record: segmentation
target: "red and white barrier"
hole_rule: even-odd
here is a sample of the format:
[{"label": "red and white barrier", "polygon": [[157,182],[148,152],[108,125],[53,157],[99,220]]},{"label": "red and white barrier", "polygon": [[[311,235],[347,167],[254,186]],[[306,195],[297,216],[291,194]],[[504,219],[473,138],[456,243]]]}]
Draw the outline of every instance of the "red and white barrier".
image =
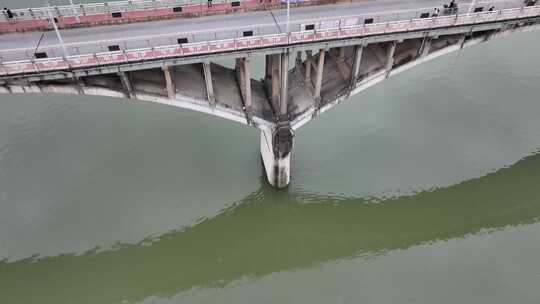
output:
[{"label": "red and white barrier", "polygon": [[532,7],[531,8],[500,10],[502,11],[476,13],[449,17],[445,16],[441,17],[429,18],[354,26],[342,28],[306,31],[249,37],[165,46],[149,48],[69,56],[65,58],[59,57],[18,61],[0,62],[0,75],[7,75],[26,74],[38,72],[60,70],[117,64],[121,63],[179,57],[240,50],[253,49],[296,44],[317,41],[334,40],[342,38],[367,36],[388,33],[396,33],[415,30],[424,30],[451,26],[468,25],[477,23],[510,20],[527,17],[540,17],[540,7]]}]

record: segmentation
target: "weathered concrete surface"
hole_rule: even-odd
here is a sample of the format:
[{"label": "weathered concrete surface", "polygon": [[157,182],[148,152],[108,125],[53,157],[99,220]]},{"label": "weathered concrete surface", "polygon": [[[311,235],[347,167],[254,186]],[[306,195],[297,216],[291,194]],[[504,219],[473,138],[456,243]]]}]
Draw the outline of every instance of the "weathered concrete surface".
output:
[{"label": "weathered concrete surface", "polygon": [[[130,91],[123,85],[120,76],[115,74],[86,77],[82,79],[65,80],[53,82],[25,83],[0,86],[0,93],[51,93],[93,95],[126,98],[155,102],[177,106],[202,112],[247,124],[243,103],[235,76],[234,71],[216,64],[211,64],[211,70],[215,91],[216,104],[209,102],[206,87],[203,69],[201,64],[170,67],[170,69],[174,83],[174,97],[169,99],[165,78],[165,72],[161,69],[153,69],[125,73],[125,77],[129,83]],[[273,119],[274,115],[265,93],[262,81],[251,80],[251,85],[253,102],[254,126],[260,128],[270,127],[274,124]]]},{"label": "weathered concrete surface", "polygon": [[[261,130],[260,135],[260,152],[267,179],[270,185],[277,188],[284,188],[288,186],[290,182],[291,162],[291,151],[282,154],[275,151],[280,149],[273,133],[276,130]],[[292,151],[292,146],[290,148]]]},{"label": "weathered concrete surface", "polygon": [[[287,114],[292,123],[293,129],[297,129],[313,116],[323,112],[347,97],[383,80],[387,76],[391,76],[427,60],[434,58],[433,54],[439,54],[460,49],[462,42],[468,45],[507,35],[512,32],[526,30],[526,27],[500,31],[486,32],[479,36],[465,39],[463,34],[447,36],[410,39],[397,42],[391,61],[391,70],[385,70],[389,61],[388,55],[392,42],[373,43],[365,45],[362,49],[357,81],[351,87],[351,73],[354,62],[354,46],[346,46],[339,49],[329,49],[325,51],[319,105],[314,95],[316,80],[318,50],[303,51],[295,65],[289,65],[287,81],[288,93]],[[249,124],[243,99],[235,70],[213,63],[208,64],[216,103],[209,101],[203,64],[197,63],[170,67],[171,77],[174,83],[174,98],[168,98],[165,74],[163,69],[152,69],[125,73],[133,91],[126,90],[126,86],[116,74],[84,77],[84,84],[81,90],[81,82],[76,80],[64,80],[60,82],[42,82],[29,85],[11,85],[4,87],[3,92],[9,92],[8,86],[14,92],[63,92],[73,94],[98,94],[120,96],[142,100],[147,99],[158,100],[162,103],[171,104],[178,101],[182,101],[182,107],[195,108],[203,112],[212,113],[226,112],[242,123]],[[272,55],[276,63],[269,62],[270,66],[266,68],[268,77],[267,81],[250,79],[254,126],[262,129],[271,128],[275,125],[279,115],[280,76],[283,68],[279,56]],[[272,105],[272,95],[278,94],[276,104]],[[307,72],[306,67],[310,67],[311,73]]]}]

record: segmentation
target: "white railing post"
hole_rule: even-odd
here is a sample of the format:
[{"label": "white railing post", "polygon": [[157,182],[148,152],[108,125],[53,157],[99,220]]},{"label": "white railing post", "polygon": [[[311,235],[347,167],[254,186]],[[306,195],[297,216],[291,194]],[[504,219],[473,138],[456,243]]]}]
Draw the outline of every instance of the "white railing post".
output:
[{"label": "white railing post", "polygon": [[70,5],[77,22],[78,23],[80,23],[79,13],[77,11],[74,5],[73,0],[69,0]]},{"label": "white railing post", "polygon": [[[452,25],[452,20],[455,27],[459,22],[468,25],[487,20],[482,18],[496,12],[483,12],[481,13],[470,13],[437,18],[432,16],[430,20],[424,19],[413,19],[398,21],[389,21],[372,24],[359,24],[352,27],[357,32],[352,36],[362,36],[366,35],[366,29],[373,27],[370,33],[381,33],[400,32],[404,30],[416,30],[433,28],[442,24],[447,25]],[[69,59],[75,57],[69,55],[65,44],[49,7],[43,11],[38,11],[39,14],[47,13],[52,23],[63,51],[63,56],[57,56],[58,48],[54,49],[48,49],[50,59],[38,60],[38,63],[54,62],[53,57],[61,57],[64,62],[71,68]],[[525,16],[539,16],[537,8],[532,9],[528,8],[523,9],[519,8],[511,9],[500,9],[496,20],[509,20],[519,18]],[[280,33],[276,35],[262,36],[259,29],[257,29],[257,36],[251,37],[249,41],[254,41],[255,38],[269,38],[272,45],[278,44],[278,39],[284,39],[286,45],[292,44],[292,34],[298,34],[302,35],[302,31],[298,32],[291,32],[290,27],[288,33]],[[199,43],[195,46],[197,55],[198,54],[211,52],[211,48],[212,42],[218,41],[216,36],[214,40],[210,39]],[[321,40],[336,39],[334,35],[330,35],[332,30],[313,30],[313,35],[316,37],[320,31],[323,34]],[[245,47],[239,46],[239,42],[249,42],[242,38],[237,37],[232,39],[233,47],[228,49],[238,50]],[[153,42],[149,39],[140,40],[136,39],[135,41],[146,41],[151,50],[152,58],[155,57],[156,47],[151,45]],[[86,53],[85,56],[93,56],[97,65],[106,64],[108,59],[101,63],[96,53]],[[338,33],[337,37],[342,37],[342,26],[344,21],[340,19],[334,21],[334,25],[338,21]],[[122,53],[127,61],[126,51],[127,47],[126,41],[130,41],[130,39],[120,41],[124,46]],[[23,66],[22,61],[9,61],[16,66]],[[24,53],[29,60],[35,60],[26,50]],[[95,46],[99,44],[87,42],[80,45],[85,45]],[[307,37],[303,37],[299,41],[308,42]],[[103,55],[107,56],[108,50],[102,49]],[[80,55],[79,47],[75,47],[75,52]],[[207,51],[200,51],[203,46],[207,46]],[[257,48],[260,46],[248,45],[248,48]],[[6,63],[5,59],[2,63],[6,70]],[[46,71],[53,66],[49,64],[46,68]],[[7,54],[13,54],[13,51],[8,50]],[[160,50],[163,48],[158,45],[156,49]],[[65,6],[61,10],[69,9],[69,7]],[[165,56],[174,56],[167,53]],[[171,40],[171,48],[173,45],[173,40]],[[103,49],[107,46],[100,45]],[[191,35],[192,39],[196,36]],[[319,40],[314,37],[313,40]],[[170,35],[178,35],[174,33]]]}]

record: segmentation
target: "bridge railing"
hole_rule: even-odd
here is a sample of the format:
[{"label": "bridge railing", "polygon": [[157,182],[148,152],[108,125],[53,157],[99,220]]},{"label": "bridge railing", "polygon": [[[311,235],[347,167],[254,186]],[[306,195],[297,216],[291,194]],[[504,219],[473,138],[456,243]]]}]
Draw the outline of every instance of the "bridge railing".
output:
[{"label": "bridge railing", "polygon": [[346,38],[421,30],[426,30],[463,25],[511,20],[523,18],[540,16],[540,6],[511,9],[489,12],[483,12],[451,16],[446,16],[378,23],[314,30],[292,32],[288,34],[276,34],[200,42],[161,46],[96,53],[83,54],[63,57],[24,60],[5,62],[0,62],[0,75],[10,75],[89,67],[178,57],[208,54],[219,52],[228,52],[246,49],[254,49]]},{"label": "bridge railing", "polygon": [[[151,35],[131,37],[125,37],[106,40],[69,43],[65,44],[68,55],[77,55],[105,51],[116,48],[121,49],[135,49],[168,45],[173,45],[177,43],[199,42],[242,37],[247,33],[253,36],[267,35],[275,32],[275,23],[260,26],[246,25],[241,27],[223,28],[218,31],[212,28],[208,28],[191,32],[179,32],[173,31],[169,34]],[[432,7],[425,7],[388,12],[373,12],[356,15],[342,16],[338,19],[332,17],[312,18],[293,22],[289,28],[293,32],[308,29],[317,31],[327,29],[344,28],[361,24],[372,23],[381,24],[389,21],[418,19],[431,11]],[[60,47],[41,44],[38,49],[34,47],[26,48],[0,50],[0,61],[12,61],[37,57],[36,53],[40,53],[41,57],[56,57],[66,55]],[[500,3],[501,8],[507,8],[512,3]]]}]

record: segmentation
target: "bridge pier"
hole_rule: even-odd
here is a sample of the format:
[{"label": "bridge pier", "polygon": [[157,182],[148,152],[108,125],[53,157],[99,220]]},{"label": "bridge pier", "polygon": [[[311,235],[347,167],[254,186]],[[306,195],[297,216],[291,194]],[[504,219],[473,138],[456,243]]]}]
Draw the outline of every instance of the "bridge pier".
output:
[{"label": "bridge pier", "polygon": [[260,135],[260,152],[266,176],[270,185],[277,188],[282,188],[287,187],[290,181],[290,161],[293,144],[294,133],[291,127],[288,110],[288,81],[289,63],[290,53],[287,51],[281,54],[266,56],[265,82],[267,87],[267,94],[274,110],[276,126],[271,129],[262,129]]},{"label": "bridge pier", "polygon": [[279,122],[277,127],[273,130],[260,130],[260,151],[263,164],[269,184],[274,187],[279,188],[283,188],[287,187],[290,181],[291,161],[291,156],[293,145],[294,133],[288,121],[283,122]]}]

